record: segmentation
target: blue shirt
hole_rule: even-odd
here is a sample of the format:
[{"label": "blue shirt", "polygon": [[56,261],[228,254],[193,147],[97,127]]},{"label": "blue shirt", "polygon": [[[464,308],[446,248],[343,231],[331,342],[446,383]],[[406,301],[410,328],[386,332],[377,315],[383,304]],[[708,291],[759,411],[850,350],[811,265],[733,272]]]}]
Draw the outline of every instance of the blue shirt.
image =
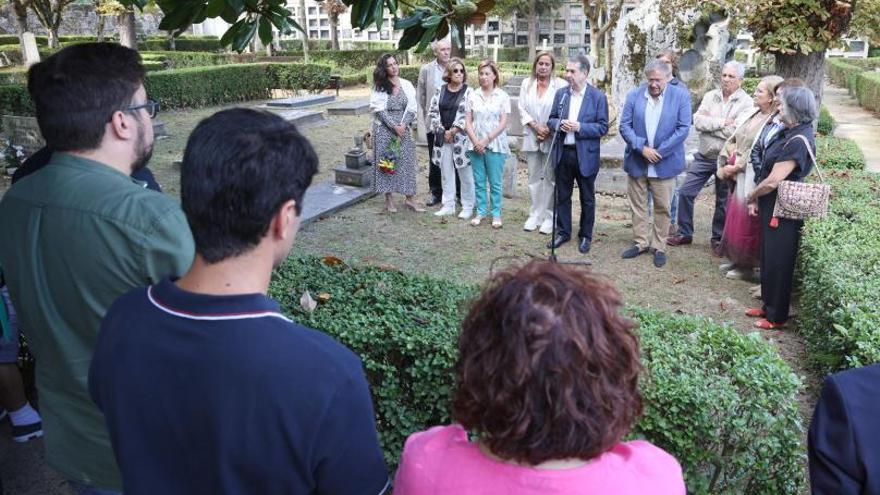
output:
[{"label": "blue shirt", "polygon": [[299,325],[282,315],[276,302],[261,294],[215,296],[186,292],[167,279],[155,285],[129,292],[114,303],[103,321],[89,375],[90,394],[103,412],[123,478],[124,494],[308,494],[312,493],[379,495],[388,489],[388,477],[377,436],[371,399],[359,357],[326,335]]}]

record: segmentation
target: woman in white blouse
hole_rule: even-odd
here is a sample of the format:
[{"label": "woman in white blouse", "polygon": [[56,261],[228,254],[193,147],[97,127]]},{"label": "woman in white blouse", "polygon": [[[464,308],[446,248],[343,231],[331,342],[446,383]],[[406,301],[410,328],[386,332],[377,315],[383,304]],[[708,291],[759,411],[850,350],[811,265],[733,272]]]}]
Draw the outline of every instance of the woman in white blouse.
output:
[{"label": "woman in white blouse", "polygon": [[502,228],[502,184],[504,165],[507,156],[510,152],[506,130],[507,121],[511,108],[509,95],[499,87],[499,73],[494,61],[485,60],[478,65],[479,89],[472,91],[468,96],[465,119],[466,131],[469,138],[468,152],[474,175],[477,214],[471,221],[472,226],[478,226],[488,214],[486,183],[488,177],[491,202],[492,228]]},{"label": "woman in white blouse", "polygon": [[518,103],[524,133],[522,149],[526,156],[528,167],[528,186],[531,203],[528,218],[524,225],[524,230],[531,231],[538,229],[544,234],[551,234],[553,226],[552,209],[554,181],[554,166],[546,161],[552,144],[551,132],[547,124],[555,94],[557,90],[568,85],[564,79],[554,76],[555,60],[552,52],[544,51],[538,53],[533,63],[531,77],[524,79],[521,86]]}]

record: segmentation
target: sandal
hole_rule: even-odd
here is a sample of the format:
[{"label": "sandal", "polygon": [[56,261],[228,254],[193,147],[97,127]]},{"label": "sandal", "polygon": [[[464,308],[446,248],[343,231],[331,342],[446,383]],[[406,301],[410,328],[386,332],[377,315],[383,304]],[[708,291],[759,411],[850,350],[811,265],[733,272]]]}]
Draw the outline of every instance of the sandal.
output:
[{"label": "sandal", "polygon": [[404,204],[406,207],[412,211],[421,213],[426,211],[426,209],[419,206],[416,204],[408,202],[410,201],[405,201]]},{"label": "sandal", "polygon": [[754,323],[754,327],[767,330],[772,330],[784,328],[786,326],[787,322],[778,323],[774,323],[764,318],[761,318]]},{"label": "sandal", "polygon": [[762,308],[748,308],[745,312],[745,316],[752,317],[761,318],[766,316],[766,311]]}]

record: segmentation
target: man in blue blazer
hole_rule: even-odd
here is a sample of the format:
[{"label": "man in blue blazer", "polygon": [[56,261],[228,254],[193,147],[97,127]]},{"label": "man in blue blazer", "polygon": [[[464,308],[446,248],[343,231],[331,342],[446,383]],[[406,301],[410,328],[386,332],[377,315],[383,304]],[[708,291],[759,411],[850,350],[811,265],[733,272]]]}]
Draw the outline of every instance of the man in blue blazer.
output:
[{"label": "man in blue blazer", "polygon": [[880,495],[880,402],[880,363],[861,368],[844,371],[827,377],[813,416],[808,437],[810,481],[813,495]]},{"label": "man in blue blazer", "polygon": [[600,140],[608,131],[608,105],[604,93],[587,83],[591,64],[586,55],[580,54],[569,59],[565,74],[570,86],[556,91],[550,116],[547,125],[556,134],[552,159],[556,166],[557,194],[556,236],[548,243],[548,248],[556,248],[570,240],[572,229],[571,207],[574,182],[577,181],[581,208],[579,231],[579,252],[587,253],[591,246],[595,216],[595,182],[599,168]]},{"label": "man in blue blazer", "polygon": [[[627,191],[632,211],[634,243],[620,254],[625,259],[633,258],[653,247],[654,255],[653,263],[658,268],[664,266],[667,260],[664,248],[670,221],[669,211],[675,177],[683,171],[685,160],[684,142],[688,135],[692,120],[690,95],[687,89],[668,84],[672,77],[671,67],[666,63],[657,59],[649,61],[645,69],[646,83],[634,89],[627,95],[620,121],[620,135],[627,144],[624,157],[624,169],[628,175]],[[649,189],[654,195],[653,227],[651,233],[647,211],[647,199]]]}]

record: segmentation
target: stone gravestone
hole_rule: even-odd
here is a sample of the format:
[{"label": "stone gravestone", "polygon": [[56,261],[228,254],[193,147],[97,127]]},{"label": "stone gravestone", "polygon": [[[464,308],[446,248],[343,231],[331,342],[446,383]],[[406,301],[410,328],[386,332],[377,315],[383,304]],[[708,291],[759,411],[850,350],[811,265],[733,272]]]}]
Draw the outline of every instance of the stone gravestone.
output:
[{"label": "stone gravestone", "polygon": [[45,142],[40,132],[36,117],[2,115],[2,127],[5,132],[8,139],[15,145],[22,146],[26,156],[29,156],[45,146]]},{"label": "stone gravestone", "polygon": [[26,32],[22,34],[21,40],[24,53],[24,66],[28,68],[33,65],[40,62],[40,56],[34,34],[30,32]]},{"label": "stone gravestone", "polygon": [[335,179],[337,184],[363,188],[372,186],[373,174],[373,168],[366,158],[366,153],[363,148],[364,140],[363,135],[355,135],[354,140],[355,146],[345,154],[345,164],[338,166],[335,170]]}]

